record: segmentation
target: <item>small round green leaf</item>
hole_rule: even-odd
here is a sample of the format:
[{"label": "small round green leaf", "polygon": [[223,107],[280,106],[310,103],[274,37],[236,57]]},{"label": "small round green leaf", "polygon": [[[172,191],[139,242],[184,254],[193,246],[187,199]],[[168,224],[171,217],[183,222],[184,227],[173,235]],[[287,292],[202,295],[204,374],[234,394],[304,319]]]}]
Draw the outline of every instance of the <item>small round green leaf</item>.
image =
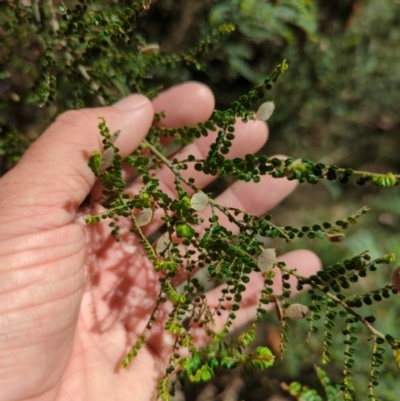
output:
[{"label": "small round green leaf", "polygon": [[176,233],[178,238],[192,238],[195,232],[193,228],[186,224],[177,224],[176,227]]},{"label": "small round green leaf", "polygon": [[102,155],[97,151],[93,151],[91,156],[89,160],[89,166],[92,170],[96,176],[100,173],[100,168],[102,160]]}]

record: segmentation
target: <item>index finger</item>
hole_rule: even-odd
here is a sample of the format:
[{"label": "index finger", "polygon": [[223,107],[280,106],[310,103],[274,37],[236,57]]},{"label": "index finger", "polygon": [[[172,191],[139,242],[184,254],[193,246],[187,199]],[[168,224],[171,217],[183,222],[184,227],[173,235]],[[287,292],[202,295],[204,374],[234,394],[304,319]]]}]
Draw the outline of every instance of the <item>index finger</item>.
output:
[{"label": "index finger", "polygon": [[164,127],[177,128],[186,125],[196,125],[197,123],[206,121],[211,115],[215,106],[215,101],[214,96],[209,87],[203,84],[195,82],[190,82],[175,86],[161,93],[159,96],[152,100],[153,107],[156,113],[165,112],[165,117],[157,124]]}]

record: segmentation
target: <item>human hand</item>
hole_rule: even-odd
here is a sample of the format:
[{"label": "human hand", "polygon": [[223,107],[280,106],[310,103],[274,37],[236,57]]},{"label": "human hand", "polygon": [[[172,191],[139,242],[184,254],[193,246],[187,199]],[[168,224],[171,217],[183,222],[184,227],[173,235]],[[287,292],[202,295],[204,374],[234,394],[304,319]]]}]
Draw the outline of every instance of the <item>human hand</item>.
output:
[{"label": "human hand", "polygon": [[[147,342],[127,369],[119,369],[122,359],[141,333],[149,317],[159,290],[158,276],[134,235],[125,234],[121,242],[114,241],[106,224],[86,226],[80,206],[91,190],[96,191],[95,178],[87,164],[89,152],[94,149],[103,150],[97,127],[99,115],[104,118],[111,130],[122,129],[117,144],[123,156],[130,154],[144,138],[153,121],[154,112],[166,111],[163,126],[174,127],[195,124],[208,118],[214,109],[214,99],[208,88],[196,83],[187,83],[165,92],[152,102],[140,95],[133,95],[110,107],[72,111],[62,114],[31,147],[17,166],[0,180],[0,401],[23,400],[45,401],[50,400],[130,400],[150,401],[156,398],[155,387],[164,373],[171,351],[172,338],[162,328],[162,318],[158,322],[160,330],[152,329]],[[257,214],[264,214],[292,191],[295,184],[284,179],[276,180],[264,175],[262,184],[237,182],[218,197],[218,202]],[[267,140],[267,127],[260,121],[248,124],[238,123],[229,158],[256,152]],[[319,259],[309,251],[296,251],[280,257],[290,267],[296,267],[306,276],[319,268]],[[241,309],[235,322],[240,325],[252,320],[262,282],[256,278],[245,293],[246,307]],[[181,150],[180,154],[205,155],[212,137],[206,137]],[[174,192],[170,174],[166,169],[160,171],[160,187],[172,197]],[[213,179],[190,168],[183,174],[196,178],[196,185],[203,187]],[[161,222],[152,222],[147,235],[161,226]],[[128,190],[135,192],[140,184],[134,182]],[[210,302],[216,294],[210,291]]]}]

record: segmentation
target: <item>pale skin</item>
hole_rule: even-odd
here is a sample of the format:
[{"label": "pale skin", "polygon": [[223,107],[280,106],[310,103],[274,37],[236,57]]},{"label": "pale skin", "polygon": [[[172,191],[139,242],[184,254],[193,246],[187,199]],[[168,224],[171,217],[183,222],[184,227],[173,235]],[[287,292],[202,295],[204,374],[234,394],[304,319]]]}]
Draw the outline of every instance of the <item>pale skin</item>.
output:
[{"label": "pale skin", "polygon": [[[170,127],[195,124],[208,118],[214,109],[214,97],[207,87],[196,83],[188,83],[168,90],[151,102],[141,95],[133,95],[110,107],[74,111],[61,115],[31,147],[17,166],[0,180],[0,401],[32,400],[36,401],[131,400],[149,401],[156,399],[155,387],[165,371],[171,351],[172,337],[162,330],[163,312],[149,335],[149,340],[127,369],[120,369],[121,360],[143,330],[158,293],[158,275],[146,258],[133,234],[125,235],[121,244],[114,241],[106,224],[87,226],[84,222],[85,209],[80,206],[90,192],[99,193],[95,178],[87,164],[92,149],[102,151],[101,138],[97,130],[98,116],[104,117],[112,131],[120,128],[122,132],[116,143],[124,156],[130,154],[144,138],[153,120],[154,112],[166,111],[166,118],[161,124]],[[260,215],[267,212],[294,189],[295,184],[284,179],[276,180],[264,176],[260,184],[236,183],[217,198],[218,202]],[[247,153],[255,153],[267,141],[268,131],[264,122],[237,123],[236,137],[229,157],[243,156]],[[288,253],[280,258],[290,267],[297,268],[304,275],[313,274],[321,264],[314,254],[306,250]],[[262,279],[254,274],[236,323],[240,327],[253,318]],[[180,152],[204,157],[212,136],[199,140]],[[175,196],[170,172],[165,169],[160,172],[161,188],[171,196]],[[203,175],[189,168],[184,175],[195,178],[200,188],[210,183],[212,177]],[[162,224],[153,220],[145,234],[150,234]],[[141,184],[134,182],[128,191],[135,193]],[[208,294],[211,305],[218,295],[215,291]],[[199,346],[205,340],[198,338]]]}]

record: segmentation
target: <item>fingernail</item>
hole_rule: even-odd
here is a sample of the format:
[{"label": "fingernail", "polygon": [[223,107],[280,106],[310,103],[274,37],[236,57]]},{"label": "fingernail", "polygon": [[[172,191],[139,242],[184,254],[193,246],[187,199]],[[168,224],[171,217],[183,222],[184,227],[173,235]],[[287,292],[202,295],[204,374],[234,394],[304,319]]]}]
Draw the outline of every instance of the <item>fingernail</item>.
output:
[{"label": "fingernail", "polygon": [[113,104],[113,107],[123,110],[131,110],[139,108],[145,106],[145,105],[150,103],[150,100],[146,97],[142,95],[136,94],[135,95],[131,95]]}]

